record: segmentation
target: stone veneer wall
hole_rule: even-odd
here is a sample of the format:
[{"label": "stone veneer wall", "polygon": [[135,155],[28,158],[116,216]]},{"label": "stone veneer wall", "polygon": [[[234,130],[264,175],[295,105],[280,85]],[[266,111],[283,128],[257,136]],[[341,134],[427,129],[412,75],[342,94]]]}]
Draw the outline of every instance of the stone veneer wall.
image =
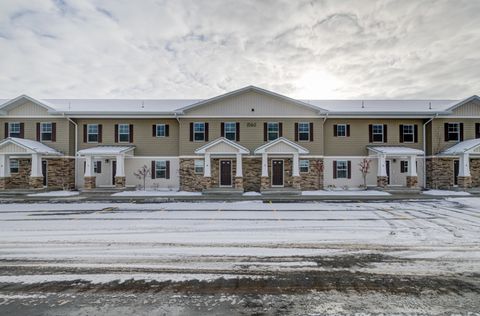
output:
[{"label": "stone veneer wall", "polygon": [[319,190],[323,189],[323,169],[324,171],[323,159],[309,159],[309,173],[300,173],[301,178],[300,185],[302,190]]},{"label": "stone veneer wall", "polygon": [[430,158],[426,160],[426,187],[432,189],[451,189],[454,185],[454,167],[453,158]]},{"label": "stone veneer wall", "polygon": [[30,175],[31,169],[31,164],[30,159],[25,158],[21,158],[19,159],[15,159],[19,161],[19,172],[17,173],[11,173],[11,175],[9,183],[7,188],[10,189],[25,189],[30,187],[29,182]]},{"label": "stone veneer wall", "polygon": [[259,192],[261,183],[261,168],[262,162],[261,158],[243,158],[243,173],[244,179],[243,183],[244,187],[244,191],[248,192],[251,191]]},{"label": "stone veneer wall", "polygon": [[180,185],[180,190],[194,192],[201,192],[203,189],[203,174],[196,174],[194,171],[194,159],[180,159],[179,167]]},{"label": "stone veneer wall", "polygon": [[47,187],[53,189],[68,189],[70,190],[75,188],[75,159],[71,158],[44,158],[47,162]]}]

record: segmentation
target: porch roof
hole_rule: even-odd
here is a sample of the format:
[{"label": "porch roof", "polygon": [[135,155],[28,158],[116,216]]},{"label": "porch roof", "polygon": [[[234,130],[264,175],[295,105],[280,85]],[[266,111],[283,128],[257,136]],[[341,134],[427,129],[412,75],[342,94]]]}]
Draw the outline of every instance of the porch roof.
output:
[{"label": "porch roof", "polygon": [[445,150],[440,154],[444,155],[455,155],[467,153],[472,154],[480,154],[480,139],[469,139],[471,140],[466,140],[458,143],[451,147]]},{"label": "porch roof", "polygon": [[283,137],[280,137],[261,146],[257,148],[254,152],[256,154],[268,153],[289,154],[291,153],[308,154],[309,150]]},{"label": "porch roof", "polygon": [[95,147],[89,148],[81,150],[78,151],[78,155],[83,156],[113,156],[123,154],[132,155],[133,157],[133,152],[135,148],[135,146],[97,146]]},{"label": "porch roof", "polygon": [[214,154],[240,153],[241,154],[249,154],[250,152],[248,149],[234,142],[223,137],[220,137],[215,140],[204,145],[195,150],[195,154],[204,154],[208,152]]},{"label": "porch roof", "polygon": [[389,156],[420,155],[424,155],[424,152],[421,150],[413,148],[397,146],[369,146],[368,149],[374,153]]},{"label": "porch roof", "polygon": [[9,137],[0,142],[0,154],[13,154],[17,155],[26,154],[31,154],[54,155],[62,155],[61,153],[54,149],[40,142],[28,139],[18,138],[13,137]]}]

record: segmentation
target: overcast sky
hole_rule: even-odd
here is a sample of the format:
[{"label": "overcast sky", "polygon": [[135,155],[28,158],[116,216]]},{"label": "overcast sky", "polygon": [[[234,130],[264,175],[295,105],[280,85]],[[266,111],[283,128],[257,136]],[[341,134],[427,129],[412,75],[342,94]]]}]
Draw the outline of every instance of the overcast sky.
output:
[{"label": "overcast sky", "polygon": [[11,98],[23,93],[42,98],[206,98],[249,85],[255,85],[297,98],[335,99],[364,98],[461,98],[480,93],[480,0],[424,1],[331,1],[193,0],[189,1],[135,0],[100,1],[90,0],[0,0],[0,98]]}]

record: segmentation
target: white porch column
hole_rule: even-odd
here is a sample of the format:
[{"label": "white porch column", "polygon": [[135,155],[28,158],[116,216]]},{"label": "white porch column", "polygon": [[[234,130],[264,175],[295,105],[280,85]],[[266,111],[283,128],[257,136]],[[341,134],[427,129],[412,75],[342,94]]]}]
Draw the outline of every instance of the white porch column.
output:
[{"label": "white porch column", "polygon": [[125,177],[125,156],[123,155],[117,155],[116,158],[116,171],[115,176],[118,177]]},{"label": "white porch column", "polygon": [[239,153],[237,153],[236,156],[236,177],[243,177],[242,160],[242,155]]},{"label": "white porch column", "polygon": [[268,158],[267,153],[262,153],[262,171],[261,176],[264,177],[268,177]]},{"label": "white porch column", "polygon": [[378,169],[377,176],[380,177],[385,177],[387,176],[386,167],[386,156],[384,155],[379,155],[378,158]]},{"label": "white porch column", "polygon": [[93,157],[89,155],[87,156],[85,156],[85,170],[84,177],[90,177],[94,176],[94,172]]},{"label": "white porch column", "polygon": [[409,157],[408,164],[408,176],[417,176],[416,155],[413,155]]},{"label": "white porch column", "polygon": [[211,177],[211,160],[210,153],[205,153],[204,160],[204,177]]},{"label": "white porch column", "polygon": [[297,177],[295,176],[300,176],[299,169],[299,155],[298,153],[294,153],[293,156],[293,163],[292,172],[292,176]]},{"label": "white porch column", "polygon": [[32,154],[31,165],[31,172],[30,176],[33,177],[43,177],[42,170],[42,162],[41,155],[39,154]]},{"label": "white porch column", "polygon": [[471,176],[470,172],[469,155],[468,153],[465,153],[460,155],[459,164],[459,172],[458,176],[461,177],[469,177]]},{"label": "white porch column", "polygon": [[10,177],[10,165],[9,156],[4,154],[1,154],[0,157],[0,177]]}]

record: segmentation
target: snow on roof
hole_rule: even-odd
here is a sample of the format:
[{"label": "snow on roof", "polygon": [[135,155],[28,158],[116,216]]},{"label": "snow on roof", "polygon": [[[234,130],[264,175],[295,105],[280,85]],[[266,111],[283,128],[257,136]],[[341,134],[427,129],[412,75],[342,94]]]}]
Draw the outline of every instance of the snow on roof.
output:
[{"label": "snow on roof", "polygon": [[471,151],[479,146],[480,146],[480,139],[469,139],[471,140],[466,140],[458,143],[442,152],[443,155],[455,155],[465,153]]},{"label": "snow on roof", "polygon": [[79,150],[78,153],[80,155],[96,155],[100,156],[115,155],[119,154],[126,153],[135,149],[135,146],[97,146],[91,148]]},{"label": "snow on roof", "polygon": [[7,143],[14,143],[20,146],[30,150],[36,153],[42,154],[61,155],[61,153],[54,149],[40,142],[28,139],[18,138],[13,137],[9,137],[0,142],[0,146],[1,146]]},{"label": "snow on roof", "polygon": [[368,149],[375,152],[380,154],[391,155],[423,155],[424,153],[423,151],[418,149],[406,147],[396,146],[369,146]]}]

